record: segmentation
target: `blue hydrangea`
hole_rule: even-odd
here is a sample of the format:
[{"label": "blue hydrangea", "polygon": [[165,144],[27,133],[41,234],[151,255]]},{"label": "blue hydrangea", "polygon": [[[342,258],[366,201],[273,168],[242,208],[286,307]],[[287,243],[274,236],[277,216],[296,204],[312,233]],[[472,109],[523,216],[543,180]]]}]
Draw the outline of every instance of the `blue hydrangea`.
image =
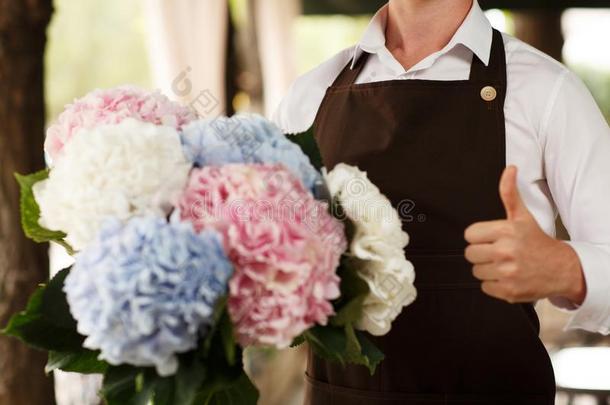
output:
[{"label": "blue hydrangea", "polygon": [[67,278],[64,287],[72,314],[77,321],[79,333],[86,336],[85,347],[102,351],[100,357],[112,364],[129,364],[139,366],[155,366],[159,375],[165,376],[176,373],[178,364],[176,353],[186,352],[196,347],[198,338],[208,330],[213,320],[214,305],[227,290],[228,280],[232,273],[232,266],[223,249],[221,236],[212,230],[196,234],[190,225],[185,223],[167,223],[162,217],[133,218],[124,225],[116,219],[106,223],[97,240],[77,256],[75,264]]},{"label": "blue hydrangea", "polygon": [[181,136],[185,153],[191,161],[201,167],[208,165],[220,165],[232,163],[282,163],[294,174],[301,179],[307,189],[312,190],[316,181],[320,180],[320,175],[298,145],[288,140],[278,127],[260,115],[236,115],[230,118],[221,117],[196,121],[185,127]]}]

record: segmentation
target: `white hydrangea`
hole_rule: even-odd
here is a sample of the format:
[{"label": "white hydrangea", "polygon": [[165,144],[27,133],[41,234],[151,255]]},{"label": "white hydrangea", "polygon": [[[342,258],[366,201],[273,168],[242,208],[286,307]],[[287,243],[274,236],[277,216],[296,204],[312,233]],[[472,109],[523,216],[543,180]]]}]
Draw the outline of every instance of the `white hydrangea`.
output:
[{"label": "white hydrangea", "polygon": [[353,166],[341,163],[337,165],[332,171],[323,173],[332,198],[338,200],[345,215],[355,225],[354,234],[347,254],[351,256],[351,265],[355,266],[359,274],[368,284],[370,292],[364,302],[363,315],[355,327],[377,336],[385,335],[390,331],[392,323],[404,308],[416,299],[416,290],[414,286],[415,273],[412,264],[405,258],[404,249],[409,241],[408,235],[403,231],[400,217],[389,201],[368,178],[366,173]]},{"label": "white hydrangea", "polygon": [[178,132],[170,127],[151,124],[132,119],[127,119],[118,124],[97,126],[74,138],[64,149],[62,158],[52,169],[48,179],[34,185],[34,194],[41,211],[40,224],[46,228],[67,233],[67,240],[76,250],[80,250],[96,237],[103,219],[113,217],[124,221],[133,216],[147,214],[164,215],[169,212],[173,198],[185,185],[191,165],[184,156]]}]

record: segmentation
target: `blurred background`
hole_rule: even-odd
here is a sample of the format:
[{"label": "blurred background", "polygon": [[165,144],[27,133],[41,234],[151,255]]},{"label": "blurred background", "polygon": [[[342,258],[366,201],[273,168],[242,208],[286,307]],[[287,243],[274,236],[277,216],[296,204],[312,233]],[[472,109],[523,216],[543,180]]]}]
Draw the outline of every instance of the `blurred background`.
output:
[{"label": "blurred background", "polygon": [[[42,144],[44,126],[61,112],[65,104],[93,89],[128,83],[160,89],[171,98],[188,103],[204,117],[244,111],[258,112],[270,116],[294,79],[342,49],[356,43],[372,15],[385,2],[370,0],[120,0],[90,1],[58,0],[0,0],[0,322],[4,326],[8,314],[20,309],[36,284],[45,280],[47,268],[60,268],[66,259],[53,249],[50,265],[46,247],[37,247],[22,239],[17,214],[17,192],[11,172],[30,172],[43,167]],[[528,42],[568,65],[583,78],[610,122],[610,0],[516,0],[508,1],[480,0],[493,26]],[[607,404],[610,393],[610,338],[579,331],[563,331],[568,316],[542,301],[536,306],[541,317],[543,341],[554,356],[561,391],[557,404]],[[44,356],[27,350],[19,344],[0,336],[0,404],[30,405],[53,403],[54,394],[59,404],[96,404],[97,379],[57,373],[54,380],[43,373]],[[257,350],[246,353],[249,371],[262,392],[261,405],[301,404],[305,356],[302,348],[282,352]],[[567,348],[583,348],[578,351],[560,351]]]}]

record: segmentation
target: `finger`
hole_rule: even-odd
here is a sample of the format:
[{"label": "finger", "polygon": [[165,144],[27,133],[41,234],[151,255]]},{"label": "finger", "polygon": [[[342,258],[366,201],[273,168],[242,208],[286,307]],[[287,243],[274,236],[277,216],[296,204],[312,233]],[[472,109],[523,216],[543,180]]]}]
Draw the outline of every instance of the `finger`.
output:
[{"label": "finger", "polygon": [[486,263],[482,264],[478,264],[474,265],[472,271],[474,277],[482,281],[496,281],[500,279],[501,275],[498,269],[497,264],[491,263]]},{"label": "finger", "polygon": [[528,215],[529,213],[520,195],[517,185],[517,170],[516,166],[507,166],[502,175],[499,188],[500,196],[509,220],[518,218],[524,215]]},{"label": "finger", "polygon": [[513,227],[511,222],[506,220],[498,220],[494,221],[481,222],[470,225],[465,231],[465,240],[472,244],[487,243],[492,243],[503,237],[508,237],[513,235]]},{"label": "finger", "polygon": [[531,296],[515,286],[514,284],[501,281],[482,281],[481,288],[484,293],[490,296],[510,303],[531,302],[538,299]]},{"label": "finger", "polygon": [[475,264],[473,267],[473,275],[480,280],[503,280],[514,281],[520,274],[518,266],[514,262],[506,261],[495,261],[490,263]]},{"label": "finger", "polygon": [[473,244],[468,246],[465,250],[465,258],[473,264],[479,264],[493,262],[494,245],[490,244]]},{"label": "finger", "polygon": [[484,293],[492,297],[505,300],[507,295],[504,287],[502,283],[498,281],[482,281],[481,288]]}]

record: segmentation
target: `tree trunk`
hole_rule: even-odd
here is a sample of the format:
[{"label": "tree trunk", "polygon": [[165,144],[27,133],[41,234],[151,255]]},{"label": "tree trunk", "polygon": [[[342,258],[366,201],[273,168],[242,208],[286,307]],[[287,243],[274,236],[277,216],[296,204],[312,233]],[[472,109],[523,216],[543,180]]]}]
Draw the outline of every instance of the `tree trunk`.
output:
[{"label": "tree trunk", "polygon": [[515,36],[560,61],[562,60],[562,51],[564,43],[561,26],[561,17],[563,10],[559,9],[555,10],[543,9],[538,10],[518,11],[513,12],[515,24]]},{"label": "tree trunk", "polygon": [[[47,27],[52,11],[52,0],[0,0],[0,326],[5,326],[11,314],[24,308],[28,297],[39,283],[44,282],[48,277],[48,258],[46,245],[37,245],[25,238],[21,229],[18,205],[18,188],[13,176],[13,172],[28,173],[44,168],[44,160],[42,151],[44,130],[43,64]],[[52,379],[44,375],[45,353],[28,349],[22,342],[2,336],[0,340],[0,404],[23,405],[42,405],[54,403]]]}]

